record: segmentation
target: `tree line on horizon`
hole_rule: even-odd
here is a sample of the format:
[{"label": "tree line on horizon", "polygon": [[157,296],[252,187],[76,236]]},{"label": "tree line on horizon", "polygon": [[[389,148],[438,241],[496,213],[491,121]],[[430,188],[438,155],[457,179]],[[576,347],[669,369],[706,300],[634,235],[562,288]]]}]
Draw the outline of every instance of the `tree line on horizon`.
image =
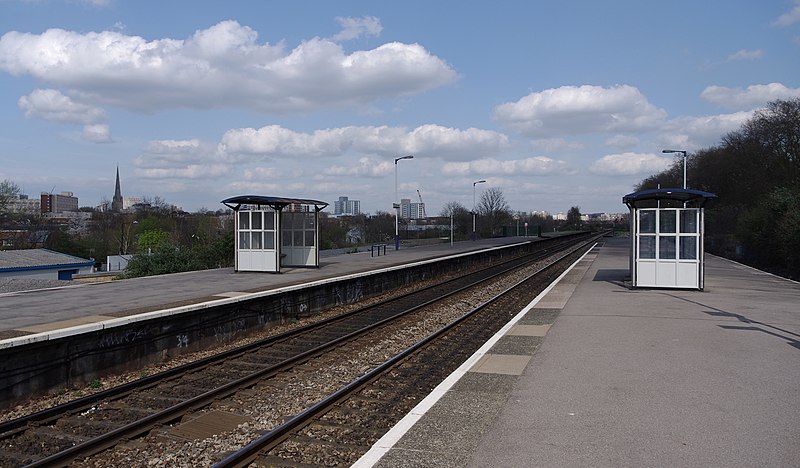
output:
[{"label": "tree line on horizon", "polygon": [[[687,156],[687,188],[714,193],[717,197],[707,204],[705,212],[705,247],[708,252],[741,262],[763,270],[794,279],[800,279],[800,98],[786,100],[776,100],[759,110],[737,130],[726,134],[718,145],[703,149]],[[639,190],[683,186],[683,160],[681,156],[668,168],[641,181],[635,189]]]}]

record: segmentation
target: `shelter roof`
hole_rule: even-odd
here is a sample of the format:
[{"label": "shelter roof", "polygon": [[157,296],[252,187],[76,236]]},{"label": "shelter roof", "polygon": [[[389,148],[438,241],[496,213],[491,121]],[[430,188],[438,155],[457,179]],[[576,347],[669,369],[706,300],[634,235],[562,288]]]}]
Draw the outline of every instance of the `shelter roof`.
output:
[{"label": "shelter roof", "polygon": [[0,251],[0,271],[63,267],[66,266],[85,266],[94,265],[94,261],[46,249],[24,249],[20,250],[8,250]]},{"label": "shelter roof", "polygon": [[239,196],[231,197],[221,201],[224,204],[235,211],[238,211],[242,205],[250,205],[269,206],[277,210],[281,210],[285,207],[293,204],[314,205],[317,211],[322,209],[329,205],[327,202],[317,200],[281,197],[275,197],[256,195],[243,195]]},{"label": "shelter roof", "polygon": [[635,192],[625,195],[621,201],[630,207],[636,207],[639,202],[654,200],[673,200],[702,207],[708,200],[718,197],[713,193],[692,189],[672,188],[662,188],[658,189],[648,189]]}]

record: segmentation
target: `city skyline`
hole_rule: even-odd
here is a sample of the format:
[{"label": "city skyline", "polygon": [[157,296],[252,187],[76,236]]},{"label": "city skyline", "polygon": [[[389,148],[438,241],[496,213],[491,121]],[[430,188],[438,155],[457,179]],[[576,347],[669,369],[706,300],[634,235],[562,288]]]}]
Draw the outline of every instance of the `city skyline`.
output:
[{"label": "city skyline", "polygon": [[[221,209],[220,199],[243,194],[311,198],[334,202],[342,193],[360,201],[363,213],[391,212],[397,176],[399,198],[415,199],[422,193],[429,216],[436,215],[452,200],[471,208],[475,180],[487,180],[476,189],[500,188],[513,211],[565,212],[576,205],[585,213],[626,211],[620,200],[641,180],[670,166],[676,156],[660,152],[668,148],[693,152],[716,144],[771,100],[800,97],[800,1],[757,2],[743,0],[652,4],[626,0],[610,3],[578,1],[561,4],[515,1],[498,4],[411,1],[396,5],[357,1],[294,4],[231,4],[101,0],[0,0],[0,118],[3,124],[0,178],[14,181],[28,193],[73,191],[88,207],[112,199],[115,167],[119,167],[126,196],[161,198],[188,211]],[[403,155],[414,155],[414,160],[393,162]]]}]

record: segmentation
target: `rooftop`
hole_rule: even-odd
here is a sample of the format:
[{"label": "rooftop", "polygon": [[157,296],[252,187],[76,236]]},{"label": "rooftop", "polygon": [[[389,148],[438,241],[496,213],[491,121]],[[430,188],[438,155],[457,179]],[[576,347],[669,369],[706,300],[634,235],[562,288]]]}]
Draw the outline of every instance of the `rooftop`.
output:
[{"label": "rooftop", "polygon": [[0,251],[0,271],[35,268],[71,265],[89,265],[94,264],[94,261],[46,249],[27,249],[23,250],[6,250]]}]

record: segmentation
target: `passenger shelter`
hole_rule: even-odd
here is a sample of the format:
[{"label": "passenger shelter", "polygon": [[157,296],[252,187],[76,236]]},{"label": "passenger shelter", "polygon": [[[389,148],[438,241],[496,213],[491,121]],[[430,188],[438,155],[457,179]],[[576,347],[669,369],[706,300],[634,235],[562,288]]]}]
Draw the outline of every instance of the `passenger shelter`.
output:
[{"label": "passenger shelter", "polygon": [[310,267],[319,267],[319,212],[326,207],[328,203],[316,200],[254,195],[243,195],[226,199],[221,202],[234,211],[235,225],[235,271],[280,272],[281,266]]},{"label": "passenger shelter", "polygon": [[717,198],[715,194],[698,190],[674,188],[659,188],[639,191],[625,195],[622,201],[630,208],[631,237],[630,258],[631,280],[634,287],[704,289],[704,205],[709,199]]}]

